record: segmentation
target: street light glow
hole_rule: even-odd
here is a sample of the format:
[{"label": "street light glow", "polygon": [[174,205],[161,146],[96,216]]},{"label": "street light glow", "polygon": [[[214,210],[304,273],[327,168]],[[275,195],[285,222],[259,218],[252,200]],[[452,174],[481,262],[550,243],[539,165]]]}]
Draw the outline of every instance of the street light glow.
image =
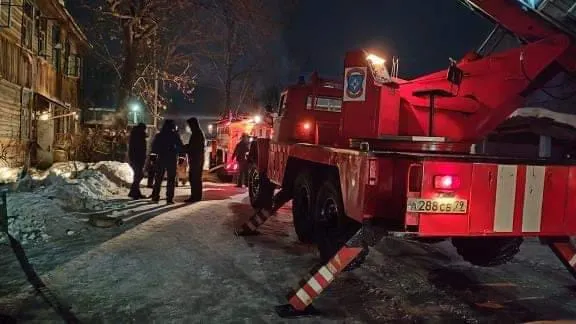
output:
[{"label": "street light glow", "polygon": [[254,123],[258,124],[262,121],[262,117],[260,115],[256,115],[255,117],[254,115]]},{"label": "street light glow", "polygon": [[130,109],[134,112],[140,111],[141,108],[139,103],[133,103],[130,105]]}]

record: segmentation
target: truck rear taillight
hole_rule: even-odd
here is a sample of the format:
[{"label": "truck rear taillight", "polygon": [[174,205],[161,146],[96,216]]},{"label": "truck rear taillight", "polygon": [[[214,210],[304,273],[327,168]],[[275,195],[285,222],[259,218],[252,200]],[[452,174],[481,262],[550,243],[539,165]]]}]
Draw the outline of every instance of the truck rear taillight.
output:
[{"label": "truck rear taillight", "polygon": [[460,185],[460,179],[458,176],[450,175],[440,175],[438,176],[434,176],[434,188],[440,190],[454,190],[459,189]]},{"label": "truck rear taillight", "polygon": [[234,161],[235,162],[231,162],[226,165],[226,170],[229,171],[234,171],[238,170],[238,162]]}]

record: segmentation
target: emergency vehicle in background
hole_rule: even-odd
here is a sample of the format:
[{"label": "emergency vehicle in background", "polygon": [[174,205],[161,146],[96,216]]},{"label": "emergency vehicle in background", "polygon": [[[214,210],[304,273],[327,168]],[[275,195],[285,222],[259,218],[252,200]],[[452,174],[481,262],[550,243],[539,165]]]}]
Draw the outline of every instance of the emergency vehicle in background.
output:
[{"label": "emergency vehicle in background", "polygon": [[272,135],[272,120],[273,116],[267,113],[265,114],[242,114],[232,115],[220,118],[216,123],[216,138],[210,142],[211,149],[210,164],[211,172],[216,172],[217,176],[223,181],[230,181],[239,173],[239,167],[237,162],[232,157],[235,147],[239,142],[243,134],[249,134],[251,142],[256,138],[266,138],[270,139]]},{"label": "emergency vehicle in background", "polygon": [[459,254],[470,263],[480,266],[494,266],[506,263],[518,252],[524,237],[536,237],[549,246],[574,276],[576,252],[568,237],[576,235],[576,162],[572,160],[553,160],[545,157],[530,159],[474,154],[472,148],[516,110],[525,106],[526,98],[537,91],[548,88],[552,79],[562,74],[574,75],[576,71],[576,1],[460,0],[466,5],[522,41],[517,47],[495,52],[498,32],[492,32],[480,49],[458,61],[451,60],[448,69],[411,80],[398,79],[398,60],[392,60],[391,68],[383,58],[363,50],[346,53],[343,82],[322,80],[315,75],[309,83],[300,83],[287,88],[282,94],[272,139],[260,138],[250,156],[254,166],[250,178],[250,201],[258,212],[237,230],[237,234],[251,234],[288,201],[292,200],[295,232],[302,241],[316,243],[323,265],[292,294],[288,304],[277,309],[281,315],[293,315],[308,311],[312,303],[343,269],[360,265],[370,246],[386,235],[424,240],[450,239]]}]

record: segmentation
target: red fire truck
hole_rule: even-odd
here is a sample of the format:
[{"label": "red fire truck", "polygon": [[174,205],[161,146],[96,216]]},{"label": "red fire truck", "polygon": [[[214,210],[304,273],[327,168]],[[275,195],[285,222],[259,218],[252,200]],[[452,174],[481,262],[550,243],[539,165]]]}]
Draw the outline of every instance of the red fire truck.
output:
[{"label": "red fire truck", "polygon": [[217,121],[216,126],[216,138],[211,144],[212,148],[211,161],[210,165],[212,172],[216,172],[221,181],[231,181],[234,176],[238,174],[238,164],[232,157],[235,148],[241,138],[242,134],[248,134],[252,140],[256,138],[271,138],[272,130],[272,122],[268,114],[258,115],[238,114],[235,116],[224,117]]},{"label": "red fire truck", "polygon": [[359,264],[371,246],[384,234],[421,239],[449,239],[464,259],[478,266],[495,266],[509,261],[518,251],[524,237],[536,237],[549,246],[571,273],[575,274],[576,251],[568,239],[576,233],[576,162],[568,160],[531,159],[473,154],[471,148],[517,109],[523,107],[529,95],[544,88],[548,81],[561,73],[576,73],[576,25],[568,20],[575,18],[568,5],[529,7],[533,2],[510,0],[461,0],[466,4],[521,40],[523,44],[506,50],[492,52],[485,48],[494,41],[495,33],[491,34],[480,50],[457,62],[451,60],[448,69],[411,80],[397,78],[397,61],[393,62],[391,73],[384,59],[365,51],[352,51],[345,56],[344,79],[339,85],[313,77],[309,83],[290,86],[282,95],[272,139],[258,139],[257,146],[250,154],[255,164],[250,183],[250,199],[258,212],[237,230],[237,234],[251,234],[286,202],[292,199],[295,230],[301,240],[315,243],[318,247],[323,264],[289,299],[289,304],[277,310],[286,316],[308,311],[311,304],[342,270]]}]

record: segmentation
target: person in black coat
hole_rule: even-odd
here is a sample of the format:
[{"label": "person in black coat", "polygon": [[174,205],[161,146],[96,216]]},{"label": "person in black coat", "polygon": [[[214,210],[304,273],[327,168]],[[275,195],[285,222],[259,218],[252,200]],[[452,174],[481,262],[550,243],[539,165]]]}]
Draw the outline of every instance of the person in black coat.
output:
[{"label": "person in black coat", "polygon": [[157,154],[155,181],[151,199],[154,202],[158,202],[162,182],[165,174],[167,174],[167,183],[166,194],[167,204],[173,204],[175,186],[177,161],[178,155],[182,150],[183,145],[179,135],[176,130],[176,123],[172,120],[166,120],[161,130],[155,137],[152,144],[152,152]]},{"label": "person in black coat", "polygon": [[248,160],[248,154],[250,147],[250,143],[248,134],[243,134],[238,144],[237,144],[233,153],[233,158],[237,161],[239,168],[239,173],[237,181],[237,187],[241,188],[245,185],[248,185],[248,167],[249,169]]},{"label": "person in black coat", "polygon": [[202,200],[202,176],[205,157],[205,136],[201,128],[197,118],[194,117],[187,120],[188,125],[190,128],[191,134],[189,142],[187,146],[187,150],[189,169],[189,180],[191,188],[191,197],[185,201],[191,203],[197,202]]},{"label": "person in black coat", "polygon": [[140,184],[144,176],[144,172],[143,171],[146,158],[146,124],[140,123],[132,129],[129,140],[128,155],[129,164],[133,171],[133,179],[130,191],[128,196],[135,200],[144,198],[140,190]]}]

